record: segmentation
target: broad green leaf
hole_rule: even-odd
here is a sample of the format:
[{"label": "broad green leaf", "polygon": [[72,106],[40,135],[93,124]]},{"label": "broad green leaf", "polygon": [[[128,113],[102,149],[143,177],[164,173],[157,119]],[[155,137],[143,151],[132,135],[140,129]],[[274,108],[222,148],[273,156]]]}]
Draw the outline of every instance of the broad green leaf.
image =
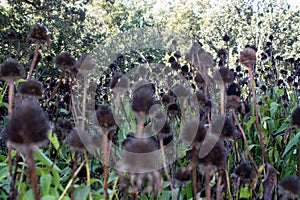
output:
[{"label": "broad green leaf", "polygon": [[83,200],[87,199],[90,189],[90,187],[88,186],[81,186],[77,188],[76,188],[74,193],[75,197],[75,200]]},{"label": "broad green leaf", "polygon": [[280,106],[278,103],[274,102],[272,102],[270,106],[270,113],[272,117],[276,114],[274,113],[277,113],[278,109]]},{"label": "broad green leaf", "polygon": [[240,193],[240,197],[243,198],[247,198],[247,199],[251,197],[251,193],[248,187],[243,187],[242,189],[241,187]]},{"label": "broad green leaf", "polygon": [[55,196],[50,195],[46,195],[42,197],[41,200],[55,200],[58,198]]},{"label": "broad green leaf", "polygon": [[34,199],[34,195],[32,189],[31,189],[29,190],[25,193],[25,194],[23,198],[23,200],[33,200]]},{"label": "broad green leaf", "polygon": [[[36,149],[35,153],[35,157],[45,165],[48,167],[51,167],[53,163],[40,149]],[[61,171],[58,167],[58,166],[54,164],[53,167],[53,168],[59,172],[61,172]]]},{"label": "broad green leaf", "polygon": [[48,138],[51,143],[52,143],[56,150],[60,149],[59,148],[59,142],[56,134],[53,134],[52,131],[49,131],[48,134]]},{"label": "broad green leaf", "polygon": [[286,130],[289,125],[288,123],[284,123],[283,125],[282,123],[278,130],[274,133],[276,135]]},{"label": "broad green leaf", "polygon": [[49,193],[51,183],[52,177],[50,174],[43,174],[40,179],[41,190],[43,194],[44,195],[48,195]]},{"label": "broad green leaf", "polygon": [[293,147],[297,145],[300,137],[300,132],[297,132],[297,133],[289,142],[286,147],[282,156],[283,157],[284,157],[286,153],[290,151]]}]

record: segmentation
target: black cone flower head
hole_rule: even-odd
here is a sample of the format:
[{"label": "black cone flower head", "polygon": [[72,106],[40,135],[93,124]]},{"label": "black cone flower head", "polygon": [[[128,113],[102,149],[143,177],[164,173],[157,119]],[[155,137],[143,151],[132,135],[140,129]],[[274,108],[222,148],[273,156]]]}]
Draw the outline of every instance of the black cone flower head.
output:
[{"label": "black cone flower head", "polygon": [[109,105],[100,105],[97,110],[96,113],[96,114],[100,127],[105,128],[110,128],[114,126],[116,124],[114,118],[111,108]]},{"label": "black cone flower head", "polygon": [[18,88],[17,93],[25,97],[33,97],[38,98],[42,97],[44,91],[44,87],[43,87],[42,83],[36,80],[30,79],[27,80],[27,81],[20,83],[19,87]]},{"label": "black cone flower head", "polygon": [[298,177],[294,176],[288,176],[279,181],[278,186],[278,193],[281,197],[283,199],[294,199],[298,198],[299,194],[299,182]]},{"label": "black cone flower head", "polygon": [[63,52],[59,54],[55,57],[54,62],[57,67],[64,69],[71,69],[76,63],[76,59],[69,53],[71,52]]},{"label": "black cone flower head", "polygon": [[240,55],[239,59],[240,63],[248,67],[252,67],[256,62],[257,58],[256,57],[256,52],[253,48],[249,47],[246,47],[241,53],[240,51]]},{"label": "black cone flower head", "polygon": [[132,105],[132,109],[136,112],[140,114],[144,115],[149,113],[149,110],[154,103],[153,92],[154,94],[153,85],[152,83],[148,83],[150,84],[145,84],[136,89],[133,93]]},{"label": "black cone flower head", "polygon": [[48,34],[47,36],[47,31],[48,31],[46,27],[42,24],[37,24],[31,29],[27,36],[27,43],[32,44],[42,44],[46,43],[49,39]]},{"label": "black cone flower head", "polygon": [[11,117],[7,123],[5,127],[5,132],[9,143],[11,143],[15,149],[22,151],[26,148],[34,146],[39,146],[47,142],[47,134],[51,127],[47,117],[44,111],[35,102],[24,100],[14,109]]},{"label": "black cone flower head", "polygon": [[290,124],[292,125],[296,125],[299,129],[300,127],[300,106],[298,107],[292,112]]},{"label": "black cone flower head", "polygon": [[25,76],[25,71],[23,67],[17,60],[9,58],[0,66],[0,79],[1,79],[7,82],[13,82],[21,78],[24,78]]}]

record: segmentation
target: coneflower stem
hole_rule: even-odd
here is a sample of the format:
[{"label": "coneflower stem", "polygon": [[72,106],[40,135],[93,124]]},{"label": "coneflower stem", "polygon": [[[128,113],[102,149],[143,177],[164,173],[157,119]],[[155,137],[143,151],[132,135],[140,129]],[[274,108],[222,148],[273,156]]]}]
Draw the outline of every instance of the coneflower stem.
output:
[{"label": "coneflower stem", "polygon": [[267,163],[267,156],[265,150],[263,138],[263,134],[261,130],[259,118],[258,107],[256,96],[256,92],[254,88],[254,79],[252,71],[252,66],[250,67],[248,67],[248,71],[250,80],[250,86],[252,91],[254,104],[255,116],[257,129],[259,133],[259,138],[260,144],[262,151],[263,159],[263,163]]},{"label": "coneflower stem", "polygon": [[36,63],[38,56],[38,50],[40,49],[40,45],[38,44],[36,44],[35,47],[33,60],[32,60],[30,69],[28,73],[27,80],[30,76],[31,78],[31,75],[36,64]]},{"label": "coneflower stem", "polygon": [[[90,177],[89,162],[88,156],[86,150],[84,150],[85,165],[86,169],[87,177],[87,186],[91,187],[90,186],[91,184]],[[92,196],[90,191],[89,194],[89,199],[92,200]]]},{"label": "coneflower stem", "polygon": [[55,94],[58,90],[62,82],[63,77],[64,79],[65,73],[65,68],[61,73],[59,79],[59,81],[54,89],[51,94],[49,98],[46,103],[46,107],[48,105],[54,96]]},{"label": "coneflower stem", "polygon": [[163,143],[163,139],[160,139],[160,145],[162,156],[162,160],[164,169],[167,179],[169,182],[172,193],[173,199],[175,198],[174,193],[174,189],[173,184],[170,177],[167,169],[167,165],[165,155],[164,147]]},{"label": "coneflower stem", "polygon": [[225,111],[225,84],[221,84],[220,88],[221,86],[221,90],[220,93],[221,97],[220,99],[221,111],[221,115],[224,115]]},{"label": "coneflower stem", "polygon": [[191,162],[192,168],[192,188],[193,200],[197,200],[197,185],[196,181],[198,180],[196,180],[197,176],[196,163],[196,158],[197,154],[196,149],[194,146],[192,149],[192,164]]},{"label": "coneflower stem", "polygon": [[211,198],[211,194],[210,187],[209,183],[210,185],[210,173],[209,169],[205,169],[205,173],[204,171],[205,177],[205,200],[210,200]]},{"label": "coneflower stem", "polygon": [[77,165],[77,160],[78,154],[79,153],[75,152],[73,163],[72,172],[71,187],[71,200],[74,200],[75,196],[74,198],[74,185],[75,179],[76,175],[75,177],[75,172]]},{"label": "coneflower stem", "polygon": [[216,194],[216,200],[221,200],[221,192],[220,185],[221,187],[222,178],[221,173],[219,173],[218,182],[217,180]]},{"label": "coneflower stem", "polygon": [[72,178],[68,183],[63,192],[58,199],[58,200],[62,200],[64,196],[67,192],[69,188],[73,183],[74,185],[74,180],[80,171],[82,167],[83,167],[85,163],[83,162],[82,162],[78,169],[77,169],[75,173],[71,173],[73,174],[72,177]]},{"label": "coneflower stem", "polygon": [[81,127],[83,131],[85,127],[85,125],[86,106],[87,90],[87,80],[85,76],[82,78],[84,79],[83,92],[82,108],[82,123]]},{"label": "coneflower stem", "polygon": [[37,181],[37,176],[36,171],[35,162],[33,154],[33,150],[31,149],[29,149],[27,153],[27,161],[29,169],[32,188],[33,189],[34,197],[35,200],[39,200],[40,199],[39,196],[39,192],[37,186],[38,188]]},{"label": "coneflower stem", "polygon": [[244,142],[245,148],[250,159],[252,163],[255,168],[256,172],[258,172],[258,168],[249,150],[248,144],[247,141],[246,135],[240,124],[240,123],[236,115],[235,109],[232,109],[232,111],[234,118],[238,125],[239,130],[241,131]]},{"label": "coneflower stem", "polygon": [[105,200],[108,200],[109,199],[108,192],[108,154],[107,156],[108,152],[107,146],[108,140],[107,141],[108,137],[108,132],[106,129],[103,133],[103,148],[104,160],[103,165],[104,163],[104,194]]},{"label": "coneflower stem", "polygon": [[141,137],[143,136],[144,124],[144,116],[140,116],[142,115],[138,116],[137,120],[136,131],[136,135],[137,137]]},{"label": "coneflower stem", "polygon": [[298,145],[298,153],[297,151],[298,156],[297,167],[297,176],[300,177],[300,152],[299,154],[300,150],[300,140],[299,138]]},{"label": "coneflower stem", "polygon": [[19,161],[20,155],[17,151],[16,156],[16,165],[13,176],[10,183],[10,188],[9,199],[14,199],[16,198],[15,194],[16,196],[15,182],[16,184],[17,174],[18,165]]},{"label": "coneflower stem", "polygon": [[182,188],[182,184],[180,184],[178,193],[177,198],[177,200],[180,200],[180,196]]},{"label": "coneflower stem", "polygon": [[[9,89],[8,94],[8,113],[10,119],[12,115],[13,106],[14,90],[14,82],[9,82],[8,85]],[[11,180],[12,178],[12,154],[11,156],[12,152],[12,148],[10,143],[7,144],[8,150],[8,158],[9,170],[9,174]]]}]

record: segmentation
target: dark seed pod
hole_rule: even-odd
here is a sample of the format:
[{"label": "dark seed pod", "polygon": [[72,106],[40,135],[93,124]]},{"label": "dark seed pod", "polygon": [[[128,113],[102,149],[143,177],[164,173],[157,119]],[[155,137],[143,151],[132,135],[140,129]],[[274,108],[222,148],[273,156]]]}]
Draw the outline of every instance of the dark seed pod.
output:
[{"label": "dark seed pod", "polygon": [[229,95],[231,96],[227,96],[227,100],[226,104],[227,108],[229,108],[238,109],[240,106],[241,101],[240,97],[239,97],[235,95]]},{"label": "dark seed pod", "polygon": [[[233,76],[229,69],[226,67],[220,67],[219,72],[215,72],[218,73],[220,73],[221,77],[224,82],[225,83],[229,83],[233,80]],[[215,75],[216,79],[219,79],[217,78],[218,76],[216,73]]]},{"label": "dark seed pod", "polygon": [[153,89],[153,85],[151,82],[150,84],[146,84],[139,87],[133,92],[132,105],[132,109],[136,112],[142,115],[145,115],[149,113],[149,111],[150,107],[154,104],[153,93],[154,93]]},{"label": "dark seed pod", "polygon": [[15,30],[8,30],[6,34],[6,38],[10,40],[12,40],[16,39],[17,35]]},{"label": "dark seed pod", "polygon": [[180,138],[184,143],[187,146],[193,146],[197,148],[200,146],[206,136],[207,132],[207,130],[200,121],[199,119],[195,118],[187,122],[183,128],[180,134]]},{"label": "dark seed pod", "polygon": [[298,126],[296,127],[300,128],[300,106],[298,107],[297,108],[293,110],[291,117],[290,124],[293,125]]},{"label": "dark seed pod", "polygon": [[175,172],[174,177],[179,183],[183,185],[191,180],[191,170],[189,168],[185,167],[182,167],[180,168]]},{"label": "dark seed pod", "polygon": [[85,146],[80,137],[77,129],[75,128],[73,128],[68,134],[66,138],[66,143],[69,147],[72,150],[70,151],[79,152],[83,152],[85,150]]},{"label": "dark seed pod", "polygon": [[120,92],[121,92],[127,89],[129,85],[129,82],[127,78],[124,74],[120,73],[115,73],[112,78],[110,82],[110,87],[113,91]]},{"label": "dark seed pod", "polygon": [[65,139],[65,138],[69,132],[73,129],[73,125],[69,120],[65,119],[62,119],[58,121],[55,125],[55,131],[59,138],[61,139]]},{"label": "dark seed pod", "polygon": [[20,83],[18,88],[17,93],[25,97],[31,97],[38,98],[42,97],[42,96],[44,92],[44,88],[41,82],[32,79],[28,79],[27,81]]},{"label": "dark seed pod", "polygon": [[256,59],[257,61],[256,54],[256,50],[254,50],[254,49],[250,47],[246,47],[243,51],[240,52],[240,58],[239,56],[240,63],[248,67],[252,67],[255,63],[256,65]]},{"label": "dark seed pod", "polygon": [[35,102],[24,100],[13,110],[13,114],[9,120],[6,124],[5,129],[5,133],[7,137],[8,142],[12,144],[13,148],[23,152],[28,148],[32,148],[34,146],[39,146],[44,145],[47,141],[47,132],[51,129],[49,121],[45,113]]},{"label": "dark seed pod", "polygon": [[26,38],[27,43],[32,44],[41,44],[41,45],[45,43],[49,40],[49,38],[47,34],[48,30],[47,29],[44,25],[40,24],[37,24],[31,29],[27,36],[27,40]]},{"label": "dark seed pod", "polygon": [[237,83],[233,83],[231,84],[230,84],[227,90],[227,94],[228,96],[233,95],[240,97],[241,93],[241,89],[240,89],[239,85],[235,84]]},{"label": "dark seed pod", "polygon": [[223,41],[227,42],[231,39],[230,38],[227,34],[225,34],[222,39],[223,39]]},{"label": "dark seed pod", "polygon": [[23,67],[17,60],[10,58],[8,58],[0,67],[0,79],[1,79],[7,82],[14,82],[21,78],[24,78],[25,76],[25,71]]},{"label": "dark seed pod", "polygon": [[241,180],[246,181],[244,180],[249,180],[251,178],[252,168],[251,166],[244,162],[243,162],[235,169],[234,174],[240,178]]},{"label": "dark seed pod", "polygon": [[288,176],[279,181],[278,186],[278,193],[281,197],[283,199],[297,199],[299,195],[299,182],[298,177],[294,176]]},{"label": "dark seed pod", "polygon": [[251,106],[249,102],[245,101],[243,101],[238,108],[238,112],[243,116],[244,116],[250,113],[251,109]]},{"label": "dark seed pod", "polygon": [[96,113],[96,114],[100,127],[105,128],[111,128],[116,125],[114,118],[111,108],[109,105],[100,105],[97,110]]},{"label": "dark seed pod", "polygon": [[76,60],[75,59],[70,53],[71,52],[63,52],[59,54],[55,57],[54,62],[57,67],[64,69],[71,69],[76,64]]}]

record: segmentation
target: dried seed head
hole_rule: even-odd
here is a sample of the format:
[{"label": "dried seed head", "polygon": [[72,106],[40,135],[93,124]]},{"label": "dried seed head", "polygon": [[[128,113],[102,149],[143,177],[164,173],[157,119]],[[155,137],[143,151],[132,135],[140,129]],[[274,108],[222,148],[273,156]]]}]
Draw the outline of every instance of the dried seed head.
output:
[{"label": "dried seed head", "polygon": [[251,110],[251,106],[249,102],[245,101],[241,102],[239,109],[238,107],[238,112],[243,116],[245,116],[250,113]]},{"label": "dried seed head", "polygon": [[180,168],[175,172],[174,177],[180,184],[183,184],[191,180],[191,170],[189,168],[185,167],[182,167]]},{"label": "dried seed head", "polygon": [[227,94],[228,96],[233,95],[240,97],[241,93],[241,90],[238,84],[234,83],[231,83],[228,88],[227,90]]},{"label": "dried seed head", "polygon": [[66,144],[70,147],[71,151],[78,152],[83,152],[85,150],[85,146],[80,137],[78,131],[78,129],[74,128],[68,133],[68,134],[66,138]]},{"label": "dried seed head", "polygon": [[10,58],[8,58],[5,62],[4,61],[0,67],[0,79],[1,79],[7,82],[13,82],[21,78],[24,78],[25,76],[25,71],[23,67],[17,60]]},{"label": "dried seed head", "polygon": [[297,108],[293,110],[291,117],[290,124],[293,125],[298,126],[296,127],[300,128],[300,106],[298,107]]},{"label": "dried seed head", "polygon": [[222,137],[230,137],[234,134],[235,130],[235,128],[231,120],[230,120],[226,117],[225,119],[221,117],[219,118],[218,118],[212,123],[211,128],[211,132],[217,134],[221,134]]},{"label": "dried seed head", "polygon": [[219,73],[221,76],[222,81],[226,84],[226,83],[230,83],[233,79],[233,75],[230,70],[226,67],[220,67],[220,68],[216,73],[215,71],[214,77],[217,81],[219,78]]},{"label": "dried seed head", "polygon": [[128,78],[123,74],[121,73],[115,73],[113,76],[111,81],[110,82],[110,87],[113,91],[118,92],[122,92],[126,90],[128,88],[129,84]]},{"label": "dried seed head", "polygon": [[[207,143],[207,145],[212,145],[214,145],[212,149],[208,153],[208,154],[203,157],[202,158],[203,151],[207,151],[206,150],[203,144],[202,146],[199,153],[199,158],[200,168],[204,167],[204,168],[208,167],[211,170],[220,169],[224,167],[225,165],[225,153],[224,144],[222,140],[218,140],[214,142],[213,142],[210,144],[209,144],[210,142]],[[212,141],[216,140],[213,135],[209,135],[207,139],[205,140],[211,140]]]},{"label": "dried seed head", "polygon": [[6,34],[6,38],[10,40],[12,40],[16,39],[17,35],[17,34],[15,30],[8,30]]},{"label": "dried seed head", "polygon": [[231,108],[237,110],[240,106],[241,101],[240,97],[239,97],[235,95],[229,95],[231,96],[227,96],[227,100],[226,104],[227,108]]},{"label": "dried seed head", "polygon": [[41,45],[45,43],[49,40],[49,38],[47,34],[47,29],[44,25],[40,24],[37,24],[31,29],[27,36],[27,40],[26,38],[27,43],[32,44],[39,44]]},{"label": "dried seed head", "polygon": [[112,111],[110,106],[106,104],[107,105],[100,105],[97,110],[96,113],[96,114],[100,127],[105,128],[111,128],[116,124],[114,118]]},{"label": "dried seed head", "polygon": [[24,100],[14,109],[11,117],[7,123],[5,127],[5,132],[9,143],[11,143],[14,148],[18,150],[23,151],[34,146],[41,146],[47,142],[47,134],[51,127],[47,117],[45,113],[35,102]]},{"label": "dried seed head", "polygon": [[298,177],[294,176],[287,176],[279,181],[278,186],[278,194],[284,199],[293,199],[298,198],[299,194],[299,182]]},{"label": "dried seed head", "polygon": [[200,84],[205,84],[205,80],[200,73],[197,73],[194,79],[194,80],[198,86],[199,83]]},{"label": "dried seed head", "polygon": [[72,67],[73,68],[76,63],[76,59],[69,53],[71,52],[63,52],[59,54],[55,57],[54,62],[57,68],[58,67],[66,70],[69,69],[69,71]]},{"label": "dried seed head", "polygon": [[92,58],[89,55],[85,54],[84,56],[83,54],[76,64],[76,68],[82,72],[88,72],[92,70],[96,67],[96,65]]},{"label": "dried seed head", "polygon": [[69,120],[65,119],[62,119],[58,121],[55,125],[55,129],[56,133],[60,139],[65,139],[65,138],[69,132],[73,129],[73,125]]},{"label": "dried seed head", "polygon": [[149,110],[154,103],[155,102],[153,96],[154,93],[153,88],[153,84],[151,83],[147,83],[149,84],[145,84],[139,87],[133,92],[132,105],[132,109],[136,112],[142,115],[145,115],[149,113]]},{"label": "dried seed head", "polygon": [[252,171],[252,167],[246,163],[244,162],[243,162],[235,169],[234,174],[243,180],[247,180],[250,179]]},{"label": "dried seed head", "polygon": [[239,56],[240,63],[246,66],[247,67],[251,67],[256,64],[256,60],[257,60],[256,56],[256,52],[253,48],[249,47],[247,47],[242,51],[240,53],[240,58]]},{"label": "dried seed head", "polygon": [[42,97],[42,96],[44,92],[44,88],[41,82],[31,79],[29,79],[24,82],[20,83],[18,88],[17,93],[21,95],[21,96],[28,97],[32,97],[37,98]]},{"label": "dried seed head", "polygon": [[186,146],[191,146],[191,145],[197,148],[200,146],[206,136],[207,132],[207,130],[199,120],[198,118],[194,118],[192,119],[186,123],[181,132],[180,135],[181,140],[183,141]]}]

